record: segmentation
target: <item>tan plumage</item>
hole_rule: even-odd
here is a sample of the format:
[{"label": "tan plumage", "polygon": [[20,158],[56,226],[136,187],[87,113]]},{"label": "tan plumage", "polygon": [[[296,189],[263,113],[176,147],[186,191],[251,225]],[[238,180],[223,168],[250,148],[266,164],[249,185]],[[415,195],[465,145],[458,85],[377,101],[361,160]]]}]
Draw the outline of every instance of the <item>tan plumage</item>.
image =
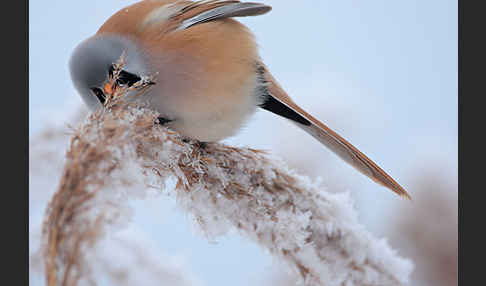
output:
[{"label": "tan plumage", "polygon": [[[356,148],[321,122],[306,112],[294,102],[280,86],[264,65],[259,57],[254,37],[246,27],[232,18],[236,17],[261,15],[267,13],[271,8],[263,4],[246,2],[209,0],[203,1],[167,0],[145,0],[122,9],[105,22],[94,36],[81,46],[80,55],[84,46],[92,45],[90,53],[99,49],[107,53],[105,46],[113,45],[126,45],[131,52],[135,64],[133,71],[155,75],[156,84],[146,100],[166,118],[169,126],[186,136],[204,141],[217,141],[235,134],[258,106],[287,118],[321,142],[345,161],[376,182],[407,198],[411,198],[406,191],[379,167]],[[73,79],[84,72],[77,70],[79,64],[73,64]],[[112,39],[120,36],[123,40]]]}]

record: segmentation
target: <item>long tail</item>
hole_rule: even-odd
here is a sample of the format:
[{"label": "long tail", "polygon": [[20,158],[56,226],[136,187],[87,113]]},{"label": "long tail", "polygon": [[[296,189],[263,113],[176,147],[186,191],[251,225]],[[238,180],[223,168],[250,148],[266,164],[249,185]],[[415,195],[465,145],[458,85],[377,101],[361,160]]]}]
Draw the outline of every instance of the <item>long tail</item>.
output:
[{"label": "long tail", "polygon": [[290,120],[330,149],[346,162],[377,183],[388,188],[399,195],[408,199],[411,199],[410,195],[390,176],[375,163],[342,137],[294,103],[262,63],[257,70],[262,78],[265,82],[266,89],[265,100],[260,107]]}]

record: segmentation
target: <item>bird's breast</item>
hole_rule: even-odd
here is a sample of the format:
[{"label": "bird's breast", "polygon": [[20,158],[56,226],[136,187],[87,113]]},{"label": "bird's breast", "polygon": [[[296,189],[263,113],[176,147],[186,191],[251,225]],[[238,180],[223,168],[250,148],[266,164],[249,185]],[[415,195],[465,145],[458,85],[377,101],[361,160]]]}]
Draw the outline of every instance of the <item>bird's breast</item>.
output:
[{"label": "bird's breast", "polygon": [[258,99],[255,93],[258,83],[256,73],[251,73],[237,77],[230,75],[221,78],[211,77],[201,69],[193,68],[191,73],[174,72],[169,75],[160,74],[160,80],[149,95],[151,105],[164,116],[172,120],[171,127],[186,136],[207,142],[218,141],[233,135],[243,126],[245,122],[255,111],[258,104]]}]

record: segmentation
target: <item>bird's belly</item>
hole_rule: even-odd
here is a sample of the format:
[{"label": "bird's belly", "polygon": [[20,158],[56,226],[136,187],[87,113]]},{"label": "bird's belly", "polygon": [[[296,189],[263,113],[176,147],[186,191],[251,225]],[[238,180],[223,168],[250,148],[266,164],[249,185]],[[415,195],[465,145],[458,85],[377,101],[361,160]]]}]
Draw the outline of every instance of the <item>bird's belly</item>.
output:
[{"label": "bird's belly", "polygon": [[257,83],[256,78],[252,77],[230,89],[219,88],[217,89],[207,89],[206,91],[186,89],[179,92],[165,93],[163,90],[161,94],[155,96],[152,100],[154,108],[160,112],[161,116],[167,116],[167,119],[174,120],[167,125],[185,136],[205,142],[215,142],[234,135],[244,126],[244,124],[255,111],[258,104],[258,98],[255,92]]},{"label": "bird's belly", "polygon": [[234,135],[241,129],[247,120],[256,110],[256,106],[249,104],[245,106],[239,106],[234,108],[213,110],[206,112],[187,116],[176,119],[170,125],[173,129],[185,136],[205,142],[215,142]]}]

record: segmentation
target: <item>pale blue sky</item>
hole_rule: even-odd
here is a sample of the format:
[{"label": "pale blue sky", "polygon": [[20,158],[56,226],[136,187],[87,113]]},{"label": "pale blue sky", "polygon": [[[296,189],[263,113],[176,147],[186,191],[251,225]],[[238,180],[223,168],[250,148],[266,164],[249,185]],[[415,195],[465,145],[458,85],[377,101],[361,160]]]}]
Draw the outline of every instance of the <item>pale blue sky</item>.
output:
[{"label": "pale blue sky", "polygon": [[[274,7],[270,13],[263,16],[241,19],[255,34],[261,48],[261,55],[275,76],[296,102],[331,126],[383,166],[406,187],[408,178],[413,170],[426,165],[441,164],[427,161],[435,158],[455,175],[457,166],[457,0],[415,0],[391,1],[383,0],[297,1],[263,1]],[[30,72],[29,135],[44,127],[45,119],[65,110],[67,105],[81,103],[72,86],[67,67],[69,55],[78,43],[93,34],[106,19],[118,10],[135,1],[97,0],[72,1],[60,0],[41,1],[30,0]],[[188,253],[192,270],[208,285],[226,285],[236,277],[242,278],[231,285],[247,285],[253,279],[245,280],[246,275],[239,270],[241,264],[256,280],[272,262],[258,247],[237,237],[228,238],[216,245],[211,245],[198,237],[191,236],[182,214],[174,210],[174,219],[162,223],[145,221],[146,229],[172,230],[170,235],[153,230],[152,235],[161,241],[161,247],[173,245],[168,254]],[[266,113],[258,113],[249,123],[243,132],[227,142],[274,150],[292,150],[291,136],[299,136],[300,147],[316,150],[311,157],[333,160],[343,173],[350,171],[338,159],[325,157],[329,152],[286,122]],[[355,185],[343,183],[343,188],[352,192],[361,208],[363,220],[378,234],[386,233],[377,224],[384,211],[378,211],[397,198],[358,175],[351,175]],[[269,125],[274,132],[284,132],[285,136],[268,133]]]}]

